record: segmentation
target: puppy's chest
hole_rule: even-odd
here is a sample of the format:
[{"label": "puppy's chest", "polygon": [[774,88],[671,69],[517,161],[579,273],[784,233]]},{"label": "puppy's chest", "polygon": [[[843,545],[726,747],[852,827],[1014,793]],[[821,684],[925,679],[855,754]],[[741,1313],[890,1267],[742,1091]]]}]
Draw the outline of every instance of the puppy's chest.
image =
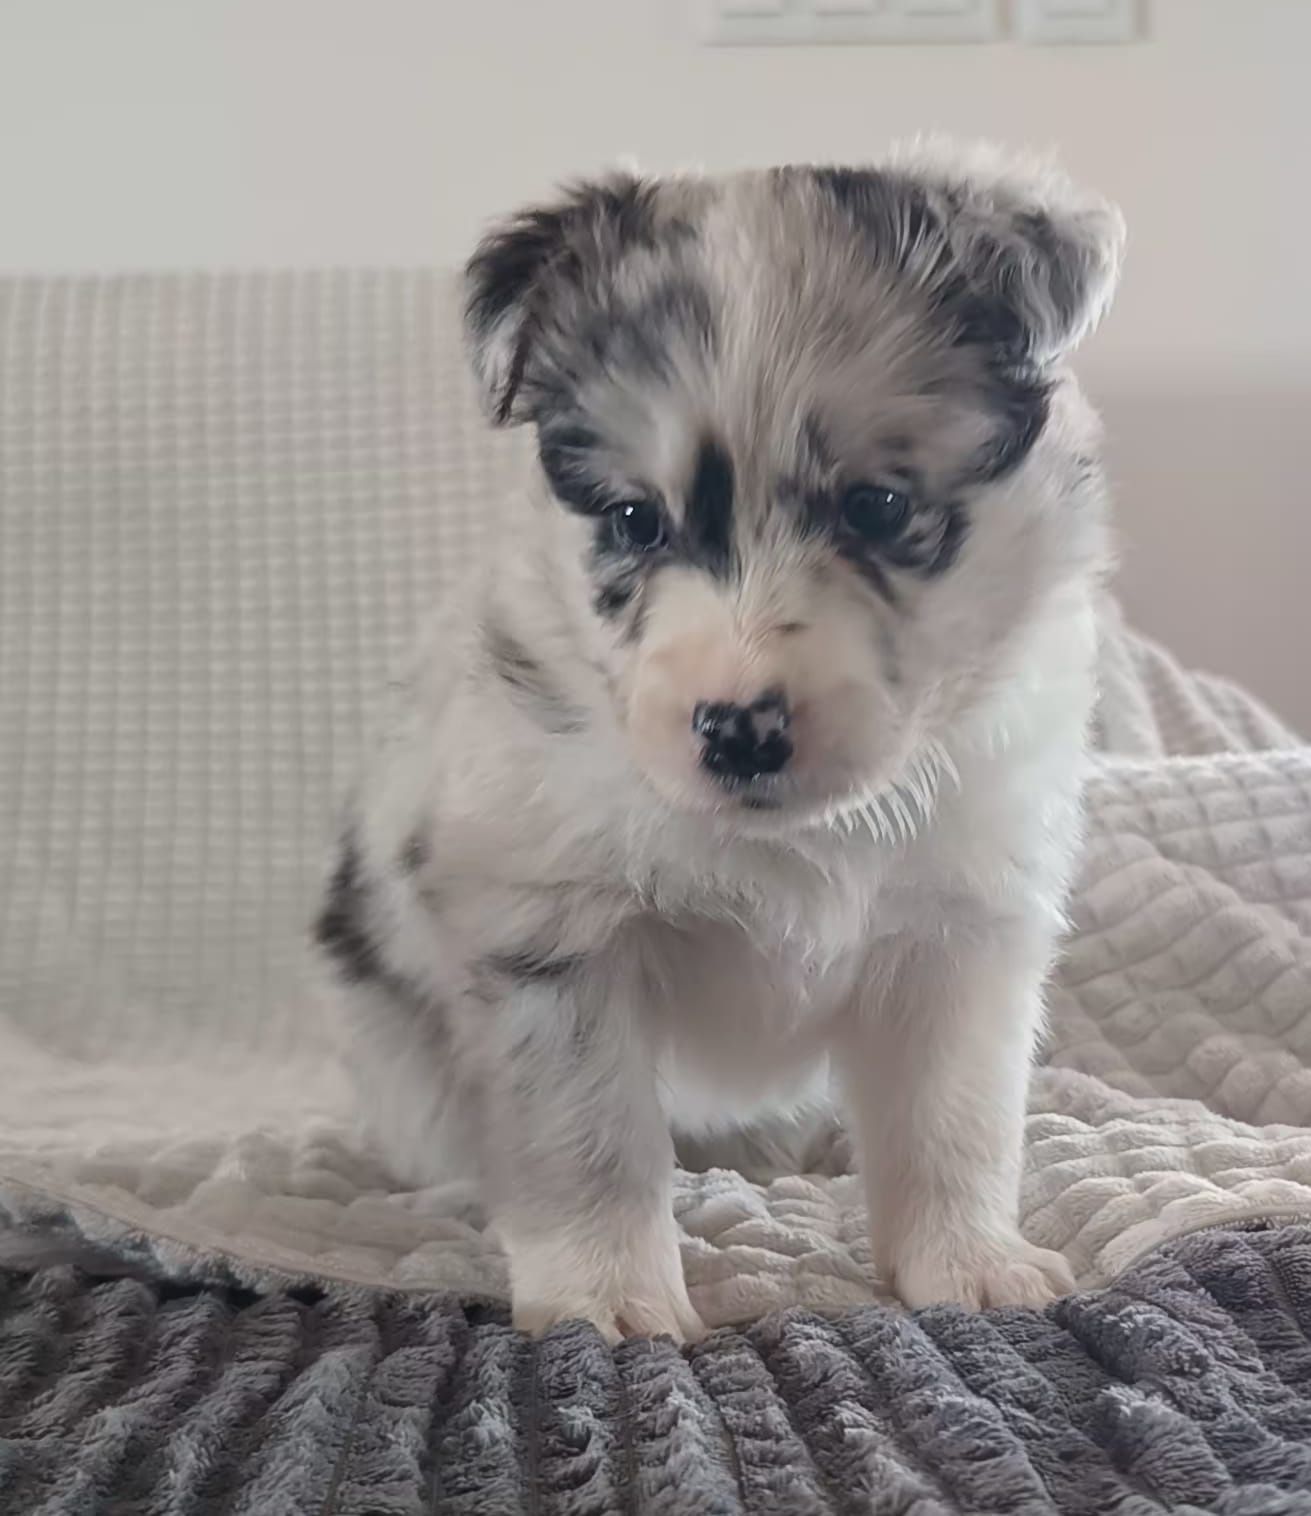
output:
[{"label": "puppy's chest", "polygon": [[871,953],[880,951],[879,929],[849,900],[843,909],[772,911],[742,907],[736,920],[717,916],[648,922],[645,947],[656,972],[648,976],[643,1016],[652,1032],[670,1119],[687,1130],[713,1129],[727,1119],[747,1119],[755,1112],[812,1098],[824,1089],[826,1060],[839,1019],[852,1004],[869,969]]},{"label": "puppy's chest", "polygon": [[728,889],[649,924],[648,945],[659,965],[655,979],[667,1004],[662,1008],[687,1030],[714,1038],[727,1034],[773,1043],[808,1040],[849,1003],[882,939],[886,948],[908,921],[900,891],[867,878],[797,883],[780,881],[735,892]]},{"label": "puppy's chest", "polygon": [[868,944],[817,943],[798,934],[779,940],[764,939],[736,924],[703,920],[652,932],[652,943],[661,967],[657,976],[659,1003],[650,1007],[654,1014],[677,1024],[681,1032],[716,1038],[731,1030],[731,1035],[778,1042],[807,1037],[849,1001],[869,953]]}]

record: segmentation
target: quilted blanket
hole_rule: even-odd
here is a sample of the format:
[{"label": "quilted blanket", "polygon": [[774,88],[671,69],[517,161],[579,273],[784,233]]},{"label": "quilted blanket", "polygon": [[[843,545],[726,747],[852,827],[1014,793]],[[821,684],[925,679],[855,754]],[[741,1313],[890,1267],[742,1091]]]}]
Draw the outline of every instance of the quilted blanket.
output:
[{"label": "quilted blanket", "polygon": [[[0,1211],[16,1223],[52,1222],[168,1262],[249,1281],[271,1277],[503,1297],[505,1270],[466,1191],[400,1192],[361,1142],[306,971],[303,935],[341,793],[378,696],[425,605],[460,573],[495,516],[496,489],[523,464],[522,442],[485,436],[460,358],[449,281],[427,273],[338,273],[0,283]],[[1207,1226],[1311,1214],[1311,753],[1258,702],[1223,681],[1187,674],[1165,653],[1126,631],[1108,604],[1099,731],[1103,754],[1089,792],[1090,832],[1064,957],[1051,994],[1051,1035],[1032,1089],[1023,1221],[1033,1240],[1066,1251],[1085,1285],[1112,1279],[1161,1242]],[[742,1322],[776,1306],[847,1307],[875,1297],[860,1195],[837,1142],[814,1171],[754,1184],[730,1169],[678,1173],[676,1201],[692,1298],[711,1323]]]}]

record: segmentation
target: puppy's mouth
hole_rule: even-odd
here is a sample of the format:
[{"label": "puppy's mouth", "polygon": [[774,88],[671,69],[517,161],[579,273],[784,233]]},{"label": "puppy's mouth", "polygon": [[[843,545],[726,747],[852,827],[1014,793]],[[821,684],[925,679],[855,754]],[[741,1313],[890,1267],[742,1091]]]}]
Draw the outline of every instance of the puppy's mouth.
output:
[{"label": "puppy's mouth", "polygon": [[778,826],[791,826],[823,811],[827,803],[826,798],[814,794],[795,776],[774,775],[751,779],[712,779],[703,792],[708,792],[711,813],[729,826],[750,828],[762,825],[771,831]]},{"label": "puppy's mouth", "polygon": [[713,786],[714,795],[723,803],[716,808],[760,813],[782,811],[787,807],[788,797],[783,793],[784,785],[777,777],[746,779],[729,777],[715,779]]},{"label": "puppy's mouth", "polygon": [[717,779],[702,787],[702,806],[708,793],[710,814],[730,828],[771,832],[834,822],[835,818],[873,814],[876,831],[880,814],[893,817],[889,824],[895,832],[898,819],[910,804],[912,813],[921,803],[913,787],[904,794],[897,777],[902,768],[889,765],[876,772],[789,773],[750,779]]},{"label": "puppy's mouth", "polygon": [[694,773],[684,770],[680,778],[659,770],[647,770],[647,776],[666,799],[681,811],[702,816],[709,823],[719,823],[731,830],[762,825],[771,830],[780,825],[786,826],[811,813],[823,810],[827,802],[825,798],[814,794],[794,775],[773,775],[750,778],[712,774],[698,764]]}]

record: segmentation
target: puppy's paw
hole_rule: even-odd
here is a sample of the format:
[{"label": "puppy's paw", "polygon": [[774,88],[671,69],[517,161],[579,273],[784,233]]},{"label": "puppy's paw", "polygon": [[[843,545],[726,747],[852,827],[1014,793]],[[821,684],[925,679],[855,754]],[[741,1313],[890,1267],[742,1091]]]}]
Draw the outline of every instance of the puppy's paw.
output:
[{"label": "puppy's paw", "polygon": [[627,1338],[666,1335],[679,1344],[695,1342],[705,1335],[706,1327],[684,1293],[681,1301],[675,1299],[655,1301],[633,1297],[615,1300],[607,1296],[588,1298],[575,1294],[567,1298],[558,1295],[543,1299],[515,1296],[513,1311],[514,1326],[538,1337],[560,1322],[578,1319],[590,1322],[607,1342],[613,1345]]},{"label": "puppy's paw", "polygon": [[597,1258],[593,1249],[583,1259],[576,1248],[560,1253],[550,1246],[510,1248],[514,1326],[537,1336],[563,1321],[579,1319],[591,1322],[609,1344],[628,1338],[667,1335],[679,1344],[698,1341],[707,1331],[688,1296],[676,1245],[671,1240],[631,1259]]},{"label": "puppy's paw", "polygon": [[1072,1272],[1063,1255],[1033,1245],[1018,1237],[1004,1243],[978,1241],[971,1246],[947,1240],[935,1251],[924,1250],[902,1259],[895,1269],[895,1289],[902,1301],[912,1309],[934,1304],[955,1303],[972,1310],[1012,1305],[1040,1308],[1077,1288]]}]

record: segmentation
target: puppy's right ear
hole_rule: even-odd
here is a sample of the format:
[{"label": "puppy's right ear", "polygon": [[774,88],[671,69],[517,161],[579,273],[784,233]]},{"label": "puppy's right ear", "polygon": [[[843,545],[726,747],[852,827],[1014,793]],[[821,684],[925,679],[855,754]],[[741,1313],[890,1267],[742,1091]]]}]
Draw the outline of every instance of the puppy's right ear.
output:
[{"label": "puppy's right ear", "polygon": [[475,371],[492,418],[499,426],[530,419],[533,407],[521,400],[535,340],[550,320],[553,304],[565,289],[580,287],[631,242],[649,240],[654,185],[626,174],[570,187],[558,203],[527,209],[486,235],[466,267],[465,324]]}]

